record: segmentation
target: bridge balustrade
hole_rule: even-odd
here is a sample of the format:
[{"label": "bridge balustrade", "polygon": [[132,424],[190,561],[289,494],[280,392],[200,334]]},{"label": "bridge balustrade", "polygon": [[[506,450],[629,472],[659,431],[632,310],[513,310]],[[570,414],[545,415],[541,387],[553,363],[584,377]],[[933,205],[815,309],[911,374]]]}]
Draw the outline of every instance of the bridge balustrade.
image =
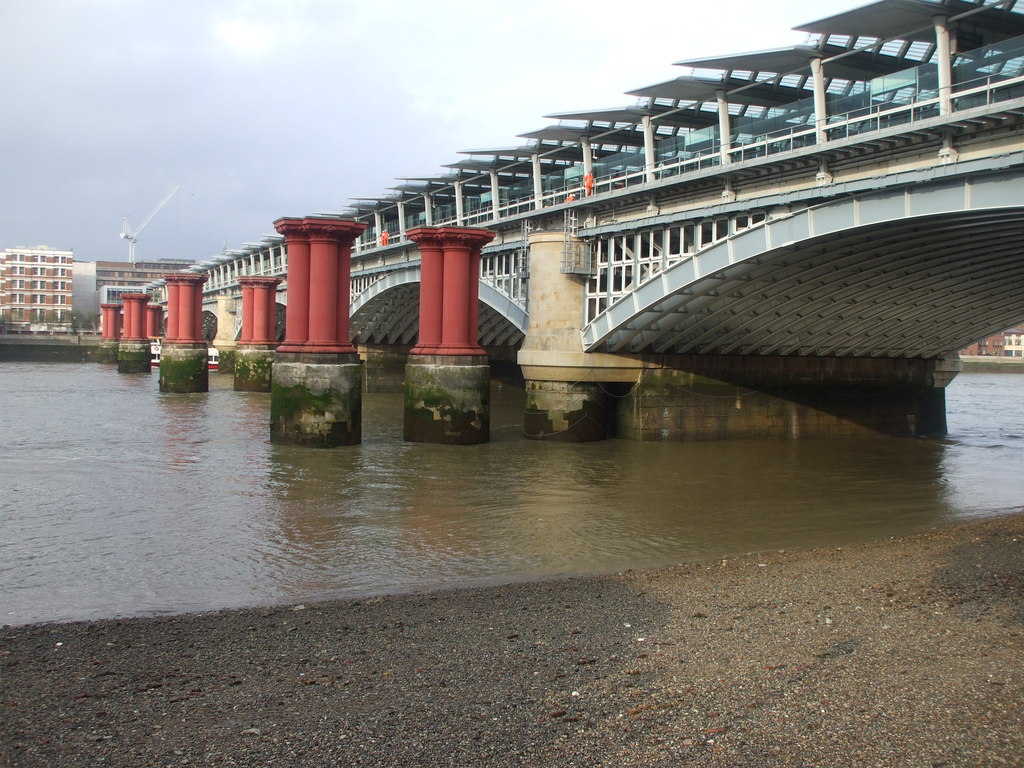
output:
[{"label": "bridge balustrade", "polygon": [[[829,140],[835,140],[922,120],[940,115],[937,68],[935,64],[924,64],[855,85],[856,92],[845,96],[832,96],[827,118]],[[960,61],[953,68],[954,112],[1024,95],[1024,38],[1015,38],[971,52],[971,58]],[[732,129],[730,159],[745,160],[792,151],[817,144],[812,97],[780,108],[772,108],[757,116],[735,120]],[[701,170],[720,164],[721,144],[718,126],[709,126],[679,136],[662,138],[656,144],[656,178],[665,178]],[[647,183],[645,161],[642,150],[622,152],[595,162],[595,192],[607,193]],[[558,204],[560,192],[545,196],[549,204]],[[1000,68],[998,73],[988,71],[994,67]]]},{"label": "bridge balustrade", "polygon": [[658,275],[670,266],[688,258],[732,235],[765,223],[768,217],[765,211],[754,211],[721,218],[675,224],[633,232],[611,234],[598,239],[594,245],[594,275],[588,279],[585,288],[585,324],[589,323],[617,300]]},{"label": "bridge balustrade", "polygon": [[383,278],[385,273],[380,272],[371,273],[353,274],[351,278],[351,295],[353,299],[360,295],[367,289],[379,280]]},{"label": "bridge balustrade", "polygon": [[527,305],[528,283],[528,248],[524,247],[510,251],[486,252],[481,253],[480,270],[480,280],[514,301],[518,305],[525,310]]}]

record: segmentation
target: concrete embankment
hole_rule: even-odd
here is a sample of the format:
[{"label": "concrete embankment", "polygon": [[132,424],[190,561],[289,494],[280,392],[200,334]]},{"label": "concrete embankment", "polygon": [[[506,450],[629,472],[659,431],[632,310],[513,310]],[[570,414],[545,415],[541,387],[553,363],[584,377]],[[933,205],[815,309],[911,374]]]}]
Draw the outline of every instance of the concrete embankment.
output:
[{"label": "concrete embankment", "polygon": [[987,373],[1024,373],[1024,358],[1014,358],[990,356],[965,356],[961,357],[964,372]]},{"label": "concrete embankment", "polygon": [[28,335],[0,334],[0,362],[14,361],[23,362],[81,362],[94,360],[101,340],[98,335]]},{"label": "concrete embankment", "polygon": [[0,763],[21,768],[162,765],[415,766],[1021,766],[1024,742],[1024,514],[840,548],[765,553],[645,572],[339,602],[167,617],[5,628],[0,633],[3,684],[0,688]]}]

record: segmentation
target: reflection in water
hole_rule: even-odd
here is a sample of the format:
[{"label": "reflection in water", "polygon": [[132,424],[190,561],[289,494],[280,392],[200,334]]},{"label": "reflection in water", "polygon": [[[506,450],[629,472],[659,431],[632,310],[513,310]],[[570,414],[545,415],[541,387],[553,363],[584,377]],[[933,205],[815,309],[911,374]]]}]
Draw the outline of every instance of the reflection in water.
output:
[{"label": "reflection in water", "polygon": [[[495,390],[491,443],[478,446],[439,446],[401,441],[401,395],[366,395],[362,445],[328,451],[269,444],[269,395],[232,392],[230,377],[212,376],[210,393],[168,396],[157,391],[156,377],[119,375],[109,366],[4,364],[0,385],[0,430],[8,445],[0,459],[0,588],[5,596],[0,622],[16,622],[193,610],[632,568],[760,550],[843,542],[916,530],[952,519],[997,513],[1018,506],[1024,484],[1018,469],[1024,448],[1024,416],[1011,412],[997,422],[989,404],[1013,402],[1024,383],[1024,376],[963,375],[949,388],[950,436],[945,440],[863,440],[654,444],[617,440],[586,444],[538,443],[521,438],[523,391],[506,385]],[[58,413],[36,394],[62,387],[65,410]]]}]

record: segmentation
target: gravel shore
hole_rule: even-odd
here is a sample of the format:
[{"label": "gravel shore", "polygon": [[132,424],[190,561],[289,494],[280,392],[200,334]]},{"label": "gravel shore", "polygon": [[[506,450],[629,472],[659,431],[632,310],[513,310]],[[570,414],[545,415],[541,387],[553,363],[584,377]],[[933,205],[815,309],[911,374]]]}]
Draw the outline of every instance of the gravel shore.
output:
[{"label": "gravel shore", "polygon": [[1024,515],[1018,514],[897,539],[799,552],[773,552],[644,572],[352,601],[167,617],[3,628],[0,632],[0,765],[16,767],[139,766],[963,766],[1024,765]]}]

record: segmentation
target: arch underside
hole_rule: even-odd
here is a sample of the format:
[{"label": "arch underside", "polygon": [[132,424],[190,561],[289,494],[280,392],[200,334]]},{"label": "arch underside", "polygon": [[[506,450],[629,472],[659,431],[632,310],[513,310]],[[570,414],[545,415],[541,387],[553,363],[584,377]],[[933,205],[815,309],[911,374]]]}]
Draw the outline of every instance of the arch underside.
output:
[{"label": "arch underside", "polygon": [[[353,341],[360,344],[410,345],[416,341],[419,329],[419,269],[403,277],[390,277],[376,292],[369,289],[354,304],[350,323]],[[478,341],[482,346],[520,346],[525,336],[525,314],[508,299],[486,284],[480,284],[481,299],[478,303],[479,310]],[[511,320],[502,310],[515,318]]]},{"label": "arch underside", "polygon": [[733,244],[722,243],[717,260],[705,260],[705,271],[688,260],[675,265],[614,306],[602,329],[599,318],[583,331],[587,350],[624,353],[771,355],[935,358],[1024,320],[1024,207],[1007,207],[894,219],[840,230],[775,247],[738,259]]}]

